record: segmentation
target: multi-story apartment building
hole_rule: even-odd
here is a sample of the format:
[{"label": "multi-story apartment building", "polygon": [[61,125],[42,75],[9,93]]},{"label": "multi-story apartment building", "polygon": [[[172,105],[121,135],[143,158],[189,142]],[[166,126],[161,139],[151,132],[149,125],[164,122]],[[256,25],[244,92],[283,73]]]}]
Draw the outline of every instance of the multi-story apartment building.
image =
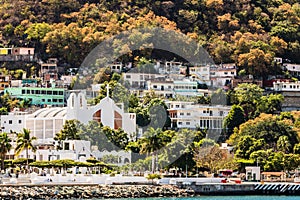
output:
[{"label": "multi-story apartment building", "polygon": [[211,86],[210,72],[211,68],[210,66],[196,66],[192,67],[189,67],[189,73],[192,78],[197,80],[204,84],[209,85],[207,86]]},{"label": "multi-story apartment building", "polygon": [[25,99],[30,100],[32,105],[43,106],[43,105],[62,106],[64,105],[65,90],[62,88],[52,88],[32,87],[12,87],[10,88],[5,88],[4,92],[6,93],[6,92],[10,94],[13,97],[20,99]]},{"label": "multi-story apartment building", "polygon": [[151,80],[147,81],[146,89],[155,91],[155,92],[157,95],[162,96],[166,98],[170,98],[174,97],[174,81],[170,80]]},{"label": "multi-story apartment building", "polygon": [[125,83],[129,83],[130,87],[133,88],[141,88],[145,89],[146,87],[146,83],[148,80],[161,79],[165,79],[166,77],[167,76],[163,74],[145,73],[137,73],[127,72],[129,73],[124,73],[123,76]]},{"label": "multi-story apartment building", "polygon": [[222,65],[218,67],[214,67],[210,68],[210,79],[212,83],[212,86],[217,87],[222,87],[231,83],[231,80],[237,75],[237,71],[235,65],[233,64],[229,65],[229,64],[227,65]]},{"label": "multi-story apartment building", "polygon": [[198,88],[198,82],[189,80],[190,79],[176,80],[169,79],[161,80],[163,79],[158,79],[156,80],[151,80],[147,81],[146,89],[151,90],[153,90],[157,95],[162,96],[166,98],[173,98],[177,96],[175,95],[186,96],[197,96],[207,94],[210,92],[199,89]]},{"label": "multi-story apartment building", "polygon": [[192,129],[198,127],[202,129],[206,129],[214,131],[221,131],[223,128],[223,120],[228,114],[231,108],[230,106],[218,105],[210,106],[212,105],[203,105],[195,104],[191,102],[173,101],[166,102],[171,120],[171,124],[173,128],[190,128]]},{"label": "multi-story apartment building", "polygon": [[58,62],[56,58],[49,58],[46,63],[43,63],[41,64],[40,77],[42,77],[44,82],[50,82],[51,78],[53,80],[58,80],[58,73],[57,62]]}]

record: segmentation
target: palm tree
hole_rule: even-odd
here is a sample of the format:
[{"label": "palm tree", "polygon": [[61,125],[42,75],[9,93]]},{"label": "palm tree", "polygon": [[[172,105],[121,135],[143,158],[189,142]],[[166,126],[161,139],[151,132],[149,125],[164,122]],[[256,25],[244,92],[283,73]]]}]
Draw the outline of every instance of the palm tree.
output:
[{"label": "palm tree", "polygon": [[141,146],[140,153],[147,153],[147,154],[151,153],[152,157],[152,173],[154,173],[155,165],[155,158],[158,152],[158,150],[162,148],[167,142],[166,138],[164,136],[163,131],[159,128],[155,129],[152,127],[150,127],[145,133],[145,134],[141,141]]},{"label": "palm tree", "polygon": [[7,133],[5,132],[4,132],[0,134],[0,150],[1,166],[2,171],[4,168],[4,161],[6,154],[10,151],[12,146],[11,143],[11,139],[9,138]]},{"label": "palm tree", "polygon": [[29,149],[32,149],[33,152],[35,152],[36,148],[33,144],[32,142],[37,139],[35,138],[37,137],[30,137],[30,130],[25,128],[23,128],[22,132],[18,133],[17,138],[17,145],[15,149],[15,155],[17,156],[25,149],[26,152],[27,166],[28,169],[28,161],[29,157],[28,152]]},{"label": "palm tree", "polygon": [[24,99],[18,102],[18,107],[21,108],[19,109],[23,111],[29,107],[30,107],[31,104],[31,100],[27,99]]}]

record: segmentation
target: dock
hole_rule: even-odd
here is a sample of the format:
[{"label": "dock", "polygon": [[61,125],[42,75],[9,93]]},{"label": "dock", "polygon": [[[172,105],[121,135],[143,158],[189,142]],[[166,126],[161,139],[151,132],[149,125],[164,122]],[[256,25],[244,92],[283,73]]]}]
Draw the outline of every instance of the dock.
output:
[{"label": "dock", "polygon": [[300,195],[300,184],[295,183],[271,182],[264,183],[256,182],[243,182],[239,184],[235,183],[208,183],[186,182],[178,182],[177,185],[180,188],[192,190],[199,195]]}]

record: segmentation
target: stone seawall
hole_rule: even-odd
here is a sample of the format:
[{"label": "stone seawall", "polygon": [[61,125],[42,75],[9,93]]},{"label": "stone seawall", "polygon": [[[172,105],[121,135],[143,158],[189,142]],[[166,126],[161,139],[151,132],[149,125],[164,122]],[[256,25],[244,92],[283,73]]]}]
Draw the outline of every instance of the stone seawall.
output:
[{"label": "stone seawall", "polygon": [[186,189],[179,189],[178,187],[169,185],[58,185],[34,185],[14,185],[6,186],[2,185],[0,188],[0,199],[30,199],[71,199],[78,198],[82,199],[101,198],[128,198],[151,197],[178,197],[193,196],[194,192],[190,190]]}]

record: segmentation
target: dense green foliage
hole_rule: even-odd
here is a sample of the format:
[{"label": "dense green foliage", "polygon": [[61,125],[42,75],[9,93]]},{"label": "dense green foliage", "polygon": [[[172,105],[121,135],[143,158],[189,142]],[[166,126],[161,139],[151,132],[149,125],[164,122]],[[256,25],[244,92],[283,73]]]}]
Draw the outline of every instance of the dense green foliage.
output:
[{"label": "dense green foliage", "polygon": [[[239,129],[235,129],[228,142],[233,145],[235,145],[235,158],[243,160],[252,160],[252,163],[258,163],[266,171],[270,171],[291,170],[297,168],[300,163],[300,159],[299,154],[292,154],[298,151],[299,141],[299,137],[297,129],[295,126],[294,121],[285,117],[287,113],[283,113],[281,116],[277,116],[269,114],[262,114],[258,117],[252,120],[250,120],[240,125]],[[291,119],[295,119],[293,115]]]},{"label": "dense green foliage", "polygon": [[259,76],[275,73],[273,57],[279,56],[294,62],[300,62],[298,55],[300,51],[299,37],[300,23],[300,6],[298,2],[293,0],[276,1],[272,0],[260,1],[246,0],[213,0],[197,1],[193,0],[179,1],[154,1],[150,0],[138,1],[127,0],[123,1],[85,1],[65,0],[61,1],[53,0],[35,1],[3,0],[0,9],[0,16],[1,20],[0,37],[2,46],[34,46],[41,57],[56,57],[70,66],[79,66],[87,54],[98,44],[105,39],[122,31],[139,27],[158,26],[168,29],[181,31],[197,41],[207,49],[217,63],[234,62],[247,73]]}]

